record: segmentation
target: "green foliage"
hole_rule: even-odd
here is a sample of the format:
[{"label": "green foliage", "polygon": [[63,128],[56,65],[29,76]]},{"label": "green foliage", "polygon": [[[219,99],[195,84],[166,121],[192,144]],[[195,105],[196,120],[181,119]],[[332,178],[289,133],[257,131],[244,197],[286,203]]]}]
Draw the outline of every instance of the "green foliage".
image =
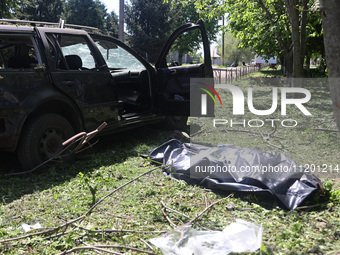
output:
[{"label": "green foliage", "polygon": [[[328,182],[326,182],[323,184],[325,191],[325,196],[326,200],[328,200],[334,203],[340,203],[340,190],[334,190],[332,183]],[[340,172],[339,165],[337,171]]]},{"label": "green foliage", "polygon": [[[231,35],[240,40],[240,46],[246,48],[252,48],[256,54],[268,57],[278,56],[285,71],[291,74],[293,71],[291,67],[293,62],[292,51],[293,47],[292,42],[292,31],[290,23],[290,17],[287,11],[286,4],[286,0],[219,0],[184,0],[173,0],[173,4],[179,2],[185,5],[192,4],[200,11],[202,15],[210,18],[215,17],[221,18],[224,14],[227,20],[226,28]],[[302,10],[302,1],[296,1],[296,8],[298,8],[300,17],[302,13],[307,13],[306,40],[307,46],[305,54],[307,60],[314,55],[324,55],[321,25],[321,20],[318,12],[313,12]],[[307,5],[307,9],[313,8],[314,0],[310,0]]]},{"label": "green foliage", "polygon": [[118,22],[119,22],[117,14],[113,11],[107,16],[105,23],[106,23],[106,30],[109,34],[110,35],[114,37],[118,38],[118,33],[119,29],[118,26]]},{"label": "green foliage", "polygon": [[64,0],[32,0],[34,1],[28,0],[17,0],[17,6],[14,11],[15,18],[23,20],[31,20],[51,22],[58,22],[62,14],[63,10],[63,6]]},{"label": "green foliage", "polygon": [[17,0],[0,0],[0,18],[12,18],[12,10],[16,7],[17,3]]},{"label": "green foliage", "polygon": [[[180,2],[175,4],[165,3],[161,1],[151,0],[132,0],[130,6],[127,6],[126,17],[126,21],[130,36],[128,40],[129,44],[141,55],[148,58],[151,63],[155,62],[162,48],[170,35],[170,33],[179,27],[189,22],[195,23],[201,18],[203,18],[209,40],[213,40],[215,39],[218,27],[218,20],[216,17],[212,18],[203,17],[198,11],[193,3],[184,5]],[[187,33],[181,36],[180,39],[175,42],[170,52],[177,52],[180,56],[187,53],[194,55],[199,48],[202,41],[199,31],[194,31],[191,33]]]},{"label": "green foliage", "polygon": [[68,0],[65,4],[65,12],[64,17],[68,23],[88,26],[92,26],[101,29],[105,29],[105,21],[107,14],[105,5],[98,0]]},{"label": "green foliage", "polygon": [[[249,62],[253,57],[254,59],[254,55],[252,52],[249,48],[241,47],[240,46],[240,40],[232,36],[228,33],[226,34],[225,35],[225,40],[224,49],[225,63],[230,62],[237,62],[244,61]],[[220,41],[219,43],[218,53],[221,57],[222,55],[222,45]]]},{"label": "green foliage", "polygon": [[[172,25],[172,29],[174,30],[182,25],[186,23],[191,22],[196,23],[199,19],[203,19],[205,27],[209,40],[212,41],[216,39],[216,35],[218,31],[218,21],[217,17],[208,18],[201,15],[199,11],[195,7],[194,3],[189,2],[189,3],[184,5],[180,3],[172,5],[171,13]],[[182,54],[190,53],[194,54],[199,48],[202,41],[199,31],[195,31],[195,33],[189,33],[182,36],[180,40],[176,41],[176,42],[172,49]]]},{"label": "green foliage", "polygon": [[132,0],[128,6],[126,6],[126,19],[125,19],[129,33],[128,42],[132,48],[136,50],[139,54],[148,59],[150,63],[155,63],[160,52],[169,37],[171,30],[171,20],[169,19],[170,13],[170,4],[165,4],[161,1],[155,0]]}]

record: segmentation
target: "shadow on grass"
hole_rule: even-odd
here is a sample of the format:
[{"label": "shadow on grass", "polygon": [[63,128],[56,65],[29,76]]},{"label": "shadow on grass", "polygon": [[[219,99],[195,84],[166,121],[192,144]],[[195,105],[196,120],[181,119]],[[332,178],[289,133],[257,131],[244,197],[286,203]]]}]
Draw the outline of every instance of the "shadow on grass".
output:
[{"label": "shadow on grass", "polygon": [[0,159],[2,163],[0,169],[0,185],[1,203],[6,204],[18,199],[27,194],[31,194],[35,192],[45,190],[68,181],[77,176],[81,172],[85,175],[86,173],[91,172],[100,167],[107,166],[124,162],[130,157],[137,157],[143,154],[147,154],[149,150],[171,139],[174,132],[172,131],[158,130],[145,127],[127,131],[108,136],[100,137],[98,142],[91,148],[73,157],[72,161],[65,166],[52,166],[46,170],[39,169],[29,174],[16,175],[8,176],[7,174],[20,171],[20,167],[16,159],[15,155],[8,153],[4,153],[0,154]]}]

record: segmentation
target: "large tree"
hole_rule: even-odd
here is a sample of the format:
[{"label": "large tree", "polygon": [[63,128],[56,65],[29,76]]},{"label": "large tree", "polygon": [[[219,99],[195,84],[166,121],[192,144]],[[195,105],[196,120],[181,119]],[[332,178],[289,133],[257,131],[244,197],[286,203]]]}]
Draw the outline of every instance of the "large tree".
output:
[{"label": "large tree", "polygon": [[12,16],[12,11],[16,6],[16,0],[0,0],[0,18],[11,18]]},{"label": "large tree", "polygon": [[98,0],[68,0],[65,5],[65,13],[64,17],[68,23],[95,27],[101,29],[105,29],[105,21],[107,14],[105,5]]},{"label": "large tree", "polygon": [[17,3],[18,3],[17,7],[13,13],[15,18],[23,20],[32,20],[39,21],[54,22],[58,22],[62,14],[63,10],[63,2],[65,1],[59,0],[18,0]]},{"label": "large tree", "polygon": [[126,6],[126,22],[129,33],[128,44],[144,57],[148,59],[150,63],[155,63],[160,52],[163,46],[167,40],[171,30],[170,9],[170,4],[163,3],[163,1],[155,0],[131,0],[130,5]]},{"label": "large tree", "polygon": [[118,18],[117,14],[113,11],[107,16],[106,21],[106,30],[108,33],[110,35],[114,37],[118,38],[118,29],[119,31],[118,24]]},{"label": "large tree", "polygon": [[[254,58],[254,54],[252,52],[249,48],[242,47],[238,46],[240,45],[240,40],[234,37],[231,34],[227,33],[224,36],[225,41],[224,46],[224,53],[225,63],[230,62],[241,62],[245,61],[247,62]],[[222,56],[222,45],[223,44],[219,43],[218,52],[218,54]]]},{"label": "large tree", "polygon": [[[186,23],[191,22],[195,23],[202,18],[194,3],[188,2],[190,3],[179,3],[172,5],[171,11],[170,13],[172,21],[171,24],[172,30],[174,30]],[[200,49],[202,40],[200,32],[197,30],[191,33],[187,33],[181,36],[180,40],[177,40],[171,50],[175,51],[179,53],[179,61],[181,65],[182,55],[187,54],[195,55],[196,51]],[[214,41],[218,32],[218,17],[213,17],[204,19],[204,24],[207,34],[209,40]]]},{"label": "large tree", "polygon": [[333,104],[334,113],[339,131],[340,131],[340,66],[339,64],[340,56],[340,1],[339,0],[320,0],[320,9],[322,18],[322,22],[324,31],[324,41],[325,45],[327,66],[328,70],[328,74],[331,92],[331,96]]},{"label": "large tree", "polygon": [[[303,72],[303,65],[306,50],[305,46],[305,42],[308,38],[307,29],[314,27],[309,25],[312,15],[308,10],[315,0],[221,0],[183,0],[186,2],[194,2],[196,7],[209,16],[217,16],[226,15],[228,22],[227,27],[234,36],[241,40],[243,47],[252,47],[257,54],[269,57],[277,55],[281,61],[284,73],[290,76],[297,77],[301,77]],[[172,0],[179,2],[183,2],[179,0]]]}]

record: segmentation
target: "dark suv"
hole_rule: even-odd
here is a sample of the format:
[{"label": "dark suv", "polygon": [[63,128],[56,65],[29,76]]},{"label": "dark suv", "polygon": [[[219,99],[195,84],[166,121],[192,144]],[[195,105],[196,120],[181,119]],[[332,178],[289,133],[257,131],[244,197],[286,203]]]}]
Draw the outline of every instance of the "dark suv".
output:
[{"label": "dark suv", "polygon": [[[171,36],[161,52],[154,67],[133,50],[115,38],[105,35],[94,28],[82,27],[60,23],[48,23],[28,21],[1,20],[0,31],[0,151],[17,152],[19,161],[24,169],[30,169],[52,157],[62,149],[61,142],[81,131],[91,131],[105,121],[109,125],[103,130],[104,134],[162,121],[171,128],[179,128],[185,124],[190,112],[190,78],[212,77],[212,71],[208,39],[202,22],[187,24],[177,29]],[[204,63],[181,66],[168,65],[167,56],[173,43],[184,33],[197,30],[201,33],[203,45]]]}]

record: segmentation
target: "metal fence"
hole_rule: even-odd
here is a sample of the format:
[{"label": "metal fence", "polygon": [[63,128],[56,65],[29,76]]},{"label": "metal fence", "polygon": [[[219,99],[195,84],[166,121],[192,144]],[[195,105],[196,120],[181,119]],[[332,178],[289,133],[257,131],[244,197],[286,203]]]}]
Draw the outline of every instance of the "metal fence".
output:
[{"label": "metal fence", "polygon": [[268,65],[269,64],[264,64],[260,65],[253,65],[241,67],[233,67],[223,68],[213,69],[214,78],[215,84],[220,84],[234,81],[235,80],[241,79],[241,77],[250,73],[258,71],[262,68]]}]

